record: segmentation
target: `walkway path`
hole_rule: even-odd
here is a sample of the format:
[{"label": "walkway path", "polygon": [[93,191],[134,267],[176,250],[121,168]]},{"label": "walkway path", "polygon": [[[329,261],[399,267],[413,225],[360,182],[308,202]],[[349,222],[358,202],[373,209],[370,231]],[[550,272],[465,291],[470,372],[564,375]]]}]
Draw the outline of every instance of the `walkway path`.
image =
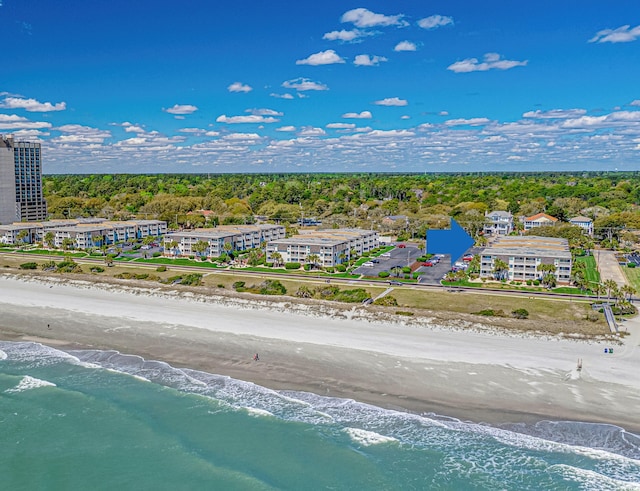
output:
[{"label": "walkway path", "polygon": [[619,287],[628,283],[627,279],[622,270],[617,260],[613,251],[610,251],[597,249],[593,251],[598,270],[600,273],[602,283],[609,279],[615,280]]}]

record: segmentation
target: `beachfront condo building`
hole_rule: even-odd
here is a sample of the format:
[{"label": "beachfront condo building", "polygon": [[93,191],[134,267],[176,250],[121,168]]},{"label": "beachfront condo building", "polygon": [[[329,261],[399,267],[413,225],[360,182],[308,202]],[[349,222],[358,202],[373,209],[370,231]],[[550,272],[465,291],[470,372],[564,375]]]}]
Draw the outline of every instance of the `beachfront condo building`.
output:
[{"label": "beachfront condo building", "polygon": [[47,237],[52,238],[51,245],[60,248],[67,244],[72,248],[81,250],[115,244],[121,242],[138,240],[150,236],[159,238],[167,232],[167,222],[158,220],[144,220],[110,221],[103,218],[81,218],[70,220],[56,220],[41,222],[24,223],[20,222],[7,225],[0,225],[0,244],[17,245],[32,243],[42,243],[47,247]]},{"label": "beachfront condo building", "polygon": [[0,135],[0,224],[9,224],[15,222],[37,221],[46,219],[47,213],[47,205],[43,195],[42,188],[41,143],[25,142],[16,142],[13,138]]},{"label": "beachfront condo building", "polygon": [[495,278],[497,273],[495,269],[496,261],[501,260],[508,265],[508,269],[503,272],[503,279],[511,281],[531,281],[541,279],[544,274],[539,267],[543,264],[552,264],[556,267],[554,274],[558,284],[569,284],[571,278],[572,258],[567,239],[532,236],[511,236],[498,238],[491,246],[484,249],[481,254],[481,263],[480,278]]},{"label": "beachfront condo building", "polygon": [[558,219],[554,217],[544,213],[539,213],[529,217],[525,217],[521,219],[525,231],[531,230],[531,229],[544,226],[554,226],[558,221]]},{"label": "beachfront condo building", "polygon": [[[164,255],[170,257],[187,256],[218,257],[226,253],[259,248],[270,241],[284,238],[286,234],[285,226],[270,224],[257,224],[255,225],[223,225],[213,228],[205,228],[167,233],[164,237]],[[203,242],[207,244],[206,250],[198,252],[196,244]]]},{"label": "beachfront condo building", "polygon": [[282,263],[293,262],[308,263],[312,257],[315,264],[324,267],[331,267],[348,261],[352,255],[360,256],[364,253],[370,251],[379,245],[378,233],[371,230],[353,229],[340,229],[322,230],[280,239],[268,242],[266,252],[267,262],[273,263],[277,260]]}]

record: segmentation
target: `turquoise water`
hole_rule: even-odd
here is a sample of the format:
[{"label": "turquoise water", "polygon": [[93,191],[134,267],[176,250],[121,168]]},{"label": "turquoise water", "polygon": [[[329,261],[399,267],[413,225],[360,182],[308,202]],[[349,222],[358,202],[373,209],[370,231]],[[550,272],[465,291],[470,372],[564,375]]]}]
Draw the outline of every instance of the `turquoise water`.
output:
[{"label": "turquoise water", "polygon": [[9,490],[41,490],[132,489],[148,490],[255,489],[488,490],[601,490],[640,489],[640,438],[612,425],[552,422],[498,429],[439,416],[420,416],[378,408],[349,400],[323,397],[307,393],[276,391],[229,378],[196,371],[173,368],[161,362],[144,362],[141,358],[105,351],[78,351],[68,354],[34,343],[0,343],[0,487]]}]

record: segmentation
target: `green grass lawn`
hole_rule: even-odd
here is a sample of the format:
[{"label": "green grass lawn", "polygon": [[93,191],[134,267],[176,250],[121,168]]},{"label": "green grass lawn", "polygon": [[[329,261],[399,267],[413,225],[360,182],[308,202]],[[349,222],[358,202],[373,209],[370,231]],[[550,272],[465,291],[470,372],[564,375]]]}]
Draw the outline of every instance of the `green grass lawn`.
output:
[{"label": "green grass lawn", "polygon": [[640,291],[640,268],[630,268],[623,265],[622,269],[630,283],[639,293]]},{"label": "green grass lawn", "polygon": [[576,263],[584,262],[586,267],[585,270],[586,278],[589,283],[600,283],[600,274],[597,269],[595,259],[593,256],[579,256],[574,259]]},{"label": "green grass lawn", "polygon": [[18,250],[18,252],[28,254],[41,255],[64,256],[68,256],[76,258],[86,257],[88,254],[85,252],[75,252],[54,250],[38,249],[33,249],[29,250]]}]

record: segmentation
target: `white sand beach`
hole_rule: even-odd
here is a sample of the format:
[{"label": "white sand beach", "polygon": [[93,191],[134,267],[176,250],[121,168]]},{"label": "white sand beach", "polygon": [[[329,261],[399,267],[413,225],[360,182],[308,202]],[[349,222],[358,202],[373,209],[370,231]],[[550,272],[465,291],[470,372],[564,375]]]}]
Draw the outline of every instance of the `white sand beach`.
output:
[{"label": "white sand beach", "polygon": [[[366,321],[359,315],[332,315],[331,310],[299,306],[292,310],[292,302],[229,298],[68,280],[2,275],[0,279],[0,338],[8,340],[32,340],[64,348],[110,349],[255,382],[276,389],[303,390],[419,412],[433,412],[492,424],[549,419],[614,423],[635,432],[640,432],[640,375],[640,320],[636,318],[622,325],[631,334],[622,338],[619,344],[552,337],[535,337],[468,327],[444,328],[425,322],[376,321],[374,314]],[[614,354],[604,353],[604,348],[613,348]],[[251,359],[257,351],[261,361]],[[577,370],[578,360],[582,360],[582,370]]]}]

